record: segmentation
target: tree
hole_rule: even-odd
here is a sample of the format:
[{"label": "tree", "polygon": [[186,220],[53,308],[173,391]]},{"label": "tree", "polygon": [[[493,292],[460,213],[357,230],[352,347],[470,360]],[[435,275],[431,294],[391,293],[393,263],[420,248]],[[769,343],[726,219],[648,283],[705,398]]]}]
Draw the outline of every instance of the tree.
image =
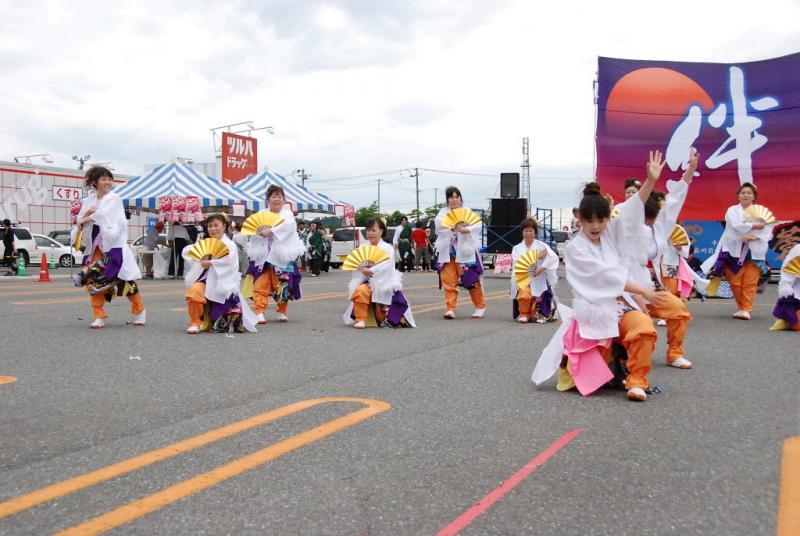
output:
[{"label": "tree", "polygon": [[386,226],[398,226],[405,215],[397,209],[396,211],[386,217]]},{"label": "tree", "polygon": [[368,219],[375,217],[380,217],[378,210],[377,200],[370,205],[371,206],[359,208],[356,212],[355,216],[356,222],[356,226],[365,226]]},{"label": "tree", "polygon": [[445,207],[447,203],[440,203],[433,206],[429,207],[425,209],[425,218],[430,219],[435,217],[441,209]]}]

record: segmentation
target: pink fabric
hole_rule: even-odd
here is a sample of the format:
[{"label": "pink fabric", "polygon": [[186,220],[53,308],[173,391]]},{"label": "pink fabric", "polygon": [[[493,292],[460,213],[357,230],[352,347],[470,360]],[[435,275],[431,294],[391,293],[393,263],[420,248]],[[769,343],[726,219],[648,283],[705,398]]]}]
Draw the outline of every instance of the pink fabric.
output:
[{"label": "pink fabric", "polygon": [[694,273],[684,258],[680,258],[678,269],[679,293],[681,297],[685,298],[690,296],[694,285]]},{"label": "pink fabric", "polygon": [[577,322],[572,318],[571,323],[564,336],[564,347],[571,366],[571,374],[578,390],[584,396],[589,396],[612,379],[613,374],[597,348],[602,347],[608,348],[611,343],[610,339],[603,340],[585,339],[580,336]]}]

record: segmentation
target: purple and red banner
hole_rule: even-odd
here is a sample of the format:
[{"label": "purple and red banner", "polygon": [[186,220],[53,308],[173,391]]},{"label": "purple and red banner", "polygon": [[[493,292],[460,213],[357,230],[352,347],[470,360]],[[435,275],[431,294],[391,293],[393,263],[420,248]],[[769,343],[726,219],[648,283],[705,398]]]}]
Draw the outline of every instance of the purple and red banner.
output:
[{"label": "purple and red banner", "polygon": [[623,186],[627,177],[644,178],[648,152],[657,149],[663,151],[667,163],[657,189],[665,190],[665,179],[679,179],[687,165],[690,147],[695,147],[700,154],[698,172],[681,215],[681,219],[704,220],[722,220],[728,207],[738,202],[736,192],[742,182],[753,182],[759,190],[758,203],[768,207],[782,220],[800,220],[800,53],[774,59],[736,64],[669,62],[599,58],[597,142],[597,178],[604,190],[618,202],[624,199]]}]

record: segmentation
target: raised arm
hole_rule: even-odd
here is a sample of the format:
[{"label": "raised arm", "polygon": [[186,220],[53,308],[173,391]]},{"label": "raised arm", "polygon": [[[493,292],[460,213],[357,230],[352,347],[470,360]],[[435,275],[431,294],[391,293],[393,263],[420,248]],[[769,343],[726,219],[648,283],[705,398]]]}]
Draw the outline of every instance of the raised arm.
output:
[{"label": "raised arm", "polygon": [[649,160],[647,166],[647,178],[642,186],[639,190],[638,194],[643,203],[646,203],[656,183],[660,176],[665,164],[662,153],[659,150],[649,152]]}]

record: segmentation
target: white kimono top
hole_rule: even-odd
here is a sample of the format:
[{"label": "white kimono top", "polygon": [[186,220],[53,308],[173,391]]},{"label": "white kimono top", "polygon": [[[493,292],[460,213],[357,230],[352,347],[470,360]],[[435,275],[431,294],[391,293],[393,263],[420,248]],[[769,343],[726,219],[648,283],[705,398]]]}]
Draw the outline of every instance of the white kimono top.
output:
[{"label": "white kimono top", "polygon": [[573,304],[574,315],[578,323],[581,338],[599,340],[619,336],[618,324],[623,305],[617,299],[622,296],[626,306],[636,309],[640,309],[635,301],[624,289],[629,277],[628,263],[623,263],[623,256],[620,251],[631,247],[631,237],[639,234],[644,218],[644,206],[638,195],[630,198],[616,208],[621,208],[620,215],[609,222],[606,232],[601,237],[601,246],[594,245],[582,231],[571,240],[565,251],[566,278],[572,289],[574,297]]},{"label": "white kimono top", "polygon": [[[208,270],[206,280],[205,297],[209,300],[219,303],[223,303],[232,295],[238,293],[241,281],[241,275],[239,271],[239,265],[236,246],[231,239],[224,235],[221,239],[229,249],[230,253],[222,258],[211,260],[211,266]],[[201,275],[204,269],[199,261],[190,258],[188,254],[194,245],[189,245],[184,248],[182,252],[183,257],[190,267],[185,279],[185,284],[187,288],[191,287]]]},{"label": "white kimono top", "polygon": [[[689,186],[685,181],[667,181],[667,193],[664,204],[659,213],[652,227],[645,225],[643,231],[647,235],[648,245],[648,260],[652,261],[655,272],[659,282],[663,283],[662,264],[671,267],[678,267],[681,257],[688,258],[689,246],[682,246],[680,253],[667,242],[677,222],[680,213],[687,197]],[[651,279],[648,287],[653,287]]]},{"label": "white kimono top", "polygon": [[[779,298],[788,297],[792,296],[800,300],[800,276],[790,274],[782,269],[780,279],[778,286],[778,294]],[[796,244],[790,251],[783,262],[783,266],[786,266],[788,262],[800,256],[800,244]]]},{"label": "white kimono top", "polygon": [[[543,261],[540,260],[537,264],[545,268],[544,272],[538,276],[532,278],[531,285],[531,292],[534,297],[539,297],[547,290],[548,284],[552,290],[557,284],[558,280],[557,271],[559,263],[558,257],[546,243],[535,239],[529,248],[524,240],[513,248],[512,253],[512,268],[521,256],[532,250],[546,251],[546,256]],[[516,278],[512,272],[511,281],[511,288],[510,295],[511,299],[516,299],[519,289]]]},{"label": "white kimono top", "polygon": [[[725,215],[726,226],[714,252],[702,265],[703,272],[708,273],[714,266],[720,251],[727,252],[734,258],[740,258],[746,243],[753,261],[764,261],[768,247],[768,243],[772,236],[773,225],[767,225],[761,230],[753,230],[753,223],[746,222],[745,209],[740,204],[730,206]],[[759,239],[745,242],[741,239],[748,234],[754,236]]]},{"label": "white kimono top", "polygon": [[[99,200],[94,192],[84,199],[76,220],[82,219],[89,208],[96,207],[96,211],[90,217],[100,229],[103,253],[115,248],[121,248],[123,262],[117,277],[124,281],[132,281],[141,279],[142,275],[133,253],[127,244],[128,236],[128,223],[121,197],[112,190]],[[88,252],[92,242],[92,225],[86,224],[83,229],[82,243],[86,246]],[[75,242],[79,228],[76,224],[71,233],[71,243]]]},{"label": "white kimono top", "polygon": [[254,262],[256,266],[261,266],[267,262],[280,269],[286,269],[289,263],[305,254],[306,246],[297,233],[297,227],[293,213],[288,205],[284,205],[280,213],[285,221],[272,229],[273,235],[267,238],[256,235],[250,236],[246,249],[249,260]]},{"label": "white kimono top", "polygon": [[481,248],[481,236],[483,223],[479,222],[468,227],[470,234],[453,233],[453,229],[446,227],[442,224],[445,217],[450,211],[450,207],[444,207],[439,212],[435,218],[435,225],[437,237],[435,244],[437,255],[437,262],[443,264],[449,262],[450,258],[451,242],[455,240],[456,262],[463,264],[470,263],[474,263]]}]

